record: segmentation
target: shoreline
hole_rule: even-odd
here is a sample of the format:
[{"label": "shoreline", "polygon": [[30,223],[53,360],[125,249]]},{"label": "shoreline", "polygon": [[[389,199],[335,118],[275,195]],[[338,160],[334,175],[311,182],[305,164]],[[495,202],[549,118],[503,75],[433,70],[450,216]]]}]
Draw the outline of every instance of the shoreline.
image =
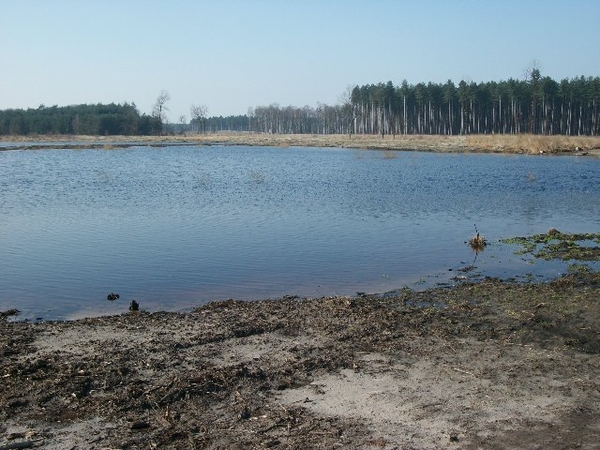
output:
[{"label": "shoreline", "polygon": [[77,149],[92,148],[115,149],[141,145],[160,146],[188,145],[193,146],[218,145],[235,145],[285,147],[303,146],[311,147],[355,148],[359,149],[389,151],[414,151],[480,153],[521,154],[541,155],[550,154],[589,156],[600,156],[600,137],[552,136],[530,135],[479,135],[457,136],[423,135],[387,135],[383,137],[375,135],[317,135],[241,133],[222,133],[170,136],[0,136],[0,143],[22,143],[22,145],[0,148],[4,150],[55,149]]},{"label": "shoreline", "polygon": [[0,394],[0,449],[39,445],[49,449],[84,448],[271,448],[426,449],[561,448],[597,448],[600,437],[600,337],[596,330],[600,319],[600,272],[581,272],[542,283],[517,283],[490,279],[451,287],[377,295],[307,299],[294,297],[246,302],[233,300],[210,303],[188,313],[138,312],[71,321],[33,323],[0,321],[1,375],[4,387]]}]

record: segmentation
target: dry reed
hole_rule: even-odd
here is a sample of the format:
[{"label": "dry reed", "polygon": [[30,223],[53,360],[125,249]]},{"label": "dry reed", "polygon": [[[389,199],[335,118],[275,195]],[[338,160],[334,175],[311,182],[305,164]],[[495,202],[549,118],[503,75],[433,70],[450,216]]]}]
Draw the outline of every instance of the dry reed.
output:
[{"label": "dry reed", "polygon": [[480,135],[458,136],[430,135],[360,135],[274,134],[239,132],[224,132],[220,133],[195,134],[172,136],[43,136],[0,136],[0,142],[20,142],[26,138],[27,142],[82,143],[88,142],[96,144],[109,140],[111,145],[118,147],[126,146],[130,143],[142,143],[150,145],[174,144],[201,145],[213,145],[217,144],[234,145],[289,147],[295,146],[351,148],[385,150],[409,150],[443,152],[511,153],[528,154],[585,154],[600,156],[600,137],[558,136],[543,136],[526,134],[514,135]]},{"label": "dry reed", "polygon": [[474,225],[476,234],[471,237],[469,241],[468,241],[470,246],[475,252],[479,252],[484,250],[487,244],[487,242],[484,236],[479,233],[475,224]]}]

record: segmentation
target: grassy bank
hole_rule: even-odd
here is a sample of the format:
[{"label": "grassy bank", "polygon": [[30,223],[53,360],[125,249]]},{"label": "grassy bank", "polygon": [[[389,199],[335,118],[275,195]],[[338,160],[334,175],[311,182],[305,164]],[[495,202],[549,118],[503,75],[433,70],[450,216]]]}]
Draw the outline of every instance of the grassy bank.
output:
[{"label": "grassy bank", "polygon": [[78,148],[82,147],[111,148],[125,147],[137,144],[154,145],[180,144],[197,145],[242,145],[288,147],[295,146],[351,148],[386,150],[408,150],[446,152],[473,152],[529,154],[574,154],[600,156],[600,137],[547,136],[529,135],[481,135],[459,136],[407,135],[390,136],[362,135],[328,135],[237,133],[215,133],[174,136],[19,136],[14,137],[4,136],[0,138],[0,142],[13,142],[22,143],[19,149],[36,148],[32,144],[48,142],[52,148]]}]

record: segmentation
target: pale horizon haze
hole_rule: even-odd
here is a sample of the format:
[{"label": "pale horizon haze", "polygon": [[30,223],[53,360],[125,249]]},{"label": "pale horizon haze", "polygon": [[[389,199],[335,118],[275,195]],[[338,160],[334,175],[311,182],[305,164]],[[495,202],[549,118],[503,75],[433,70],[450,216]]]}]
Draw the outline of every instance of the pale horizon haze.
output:
[{"label": "pale horizon haze", "polygon": [[177,123],[183,114],[189,122],[191,105],[206,105],[209,116],[244,115],[251,108],[273,104],[316,107],[319,103],[338,104],[351,86],[391,81],[398,86],[405,78],[410,84],[461,80],[477,82],[523,79],[532,65],[554,80],[600,75],[600,38],[598,32],[600,0],[541,1],[409,0],[319,0],[288,1],[250,0],[188,1],[118,0],[0,0],[0,109],[35,108],[41,106],[134,102],[141,113],[149,114],[162,89],[170,94],[168,121]]}]

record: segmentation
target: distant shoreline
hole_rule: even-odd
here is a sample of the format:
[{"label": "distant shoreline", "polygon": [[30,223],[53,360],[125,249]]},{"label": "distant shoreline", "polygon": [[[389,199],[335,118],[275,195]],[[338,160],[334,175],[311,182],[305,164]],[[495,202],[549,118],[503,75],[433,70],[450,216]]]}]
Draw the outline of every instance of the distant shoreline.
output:
[{"label": "distant shoreline", "polygon": [[0,136],[0,144],[12,143],[16,145],[0,146],[0,150],[63,149],[102,148],[107,149],[125,148],[139,145],[150,146],[189,145],[195,146],[212,145],[236,145],[286,147],[296,146],[369,149],[387,151],[404,150],[440,152],[473,153],[532,154],[558,154],[588,156],[600,156],[600,137],[563,136],[520,135],[480,135],[458,136],[423,135],[386,135],[382,137],[378,135],[351,135],[277,134],[222,132],[224,133],[195,134],[172,136],[83,136],[61,135],[26,136]]}]

